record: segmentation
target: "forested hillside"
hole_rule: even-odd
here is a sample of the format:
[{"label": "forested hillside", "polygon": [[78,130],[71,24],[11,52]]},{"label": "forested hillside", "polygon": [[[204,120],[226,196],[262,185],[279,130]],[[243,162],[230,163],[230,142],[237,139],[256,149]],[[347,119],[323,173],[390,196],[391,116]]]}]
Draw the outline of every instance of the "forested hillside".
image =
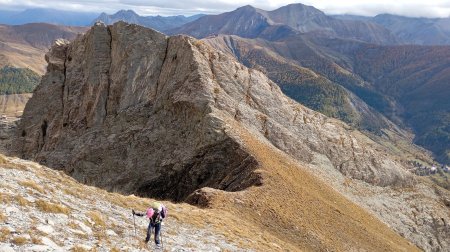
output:
[{"label": "forested hillside", "polygon": [[36,73],[29,69],[25,68],[18,68],[10,66],[6,66],[0,69],[0,95],[16,94],[25,93],[29,93],[33,92],[34,88],[39,84],[41,77]]}]

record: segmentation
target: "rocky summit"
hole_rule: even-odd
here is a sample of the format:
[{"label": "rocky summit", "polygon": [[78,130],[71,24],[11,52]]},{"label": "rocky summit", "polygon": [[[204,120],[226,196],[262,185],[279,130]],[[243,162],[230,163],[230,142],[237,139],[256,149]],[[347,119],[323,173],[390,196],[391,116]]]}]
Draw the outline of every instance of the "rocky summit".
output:
[{"label": "rocky summit", "polygon": [[13,144],[14,154],[27,159],[32,159],[52,168],[62,170],[79,181],[113,191],[186,202],[208,208],[225,210],[240,216],[239,227],[243,230],[257,230],[274,240],[273,250],[346,250],[357,249],[373,251],[423,250],[438,251],[450,247],[450,193],[417,177],[403,167],[401,158],[389,153],[386,149],[344,123],[308,109],[283,95],[279,87],[259,71],[247,68],[225,54],[214,50],[202,42],[186,36],[168,37],[151,29],[119,22],[111,26],[98,23],[85,34],[72,42],[58,41],[46,55],[47,71],[26,107]]}]

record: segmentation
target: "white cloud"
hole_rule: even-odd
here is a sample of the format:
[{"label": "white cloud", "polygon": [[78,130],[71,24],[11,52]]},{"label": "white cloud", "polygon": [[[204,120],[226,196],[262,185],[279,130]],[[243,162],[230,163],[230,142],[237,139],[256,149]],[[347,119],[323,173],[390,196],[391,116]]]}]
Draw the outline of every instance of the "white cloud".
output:
[{"label": "white cloud", "polygon": [[[181,1],[161,0],[69,0],[62,1],[56,0],[0,0],[0,10],[34,8],[51,8],[69,10],[112,13],[121,9],[131,9],[143,15],[154,15],[158,14],[165,15],[181,14],[210,13],[218,13],[232,10],[238,7],[248,4],[266,10],[271,10],[288,4],[293,2],[286,0],[215,0],[211,1],[205,0],[185,0]],[[450,0],[399,0],[395,1],[389,0],[343,0],[339,1],[321,0],[303,0],[303,4],[310,5],[322,10],[328,14],[350,14],[367,15],[372,16],[383,13],[387,13],[410,16],[441,17],[450,17]]]}]

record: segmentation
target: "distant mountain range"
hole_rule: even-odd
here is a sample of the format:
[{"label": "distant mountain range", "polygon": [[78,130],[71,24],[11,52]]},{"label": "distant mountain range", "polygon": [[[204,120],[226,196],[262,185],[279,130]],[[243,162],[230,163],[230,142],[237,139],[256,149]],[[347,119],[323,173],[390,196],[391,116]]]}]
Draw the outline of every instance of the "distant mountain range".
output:
[{"label": "distant mountain range", "polygon": [[141,16],[131,10],[121,10],[114,14],[110,15],[103,13],[92,22],[101,21],[106,24],[110,25],[118,21],[124,21],[128,23],[137,24],[146,27],[155,29],[159,31],[164,31],[178,27],[195,20],[204,15],[200,14],[192,16],[187,17],[182,15],[172,16],[162,17],[164,16]]},{"label": "distant mountain range", "polygon": [[247,66],[260,69],[279,85],[288,96],[311,108],[340,119],[363,130],[368,130],[378,135],[385,135],[387,130],[406,136],[395,124],[405,129],[412,128],[416,135],[415,141],[433,151],[440,162],[450,162],[450,85],[450,46],[405,46],[395,35],[382,25],[361,20],[342,20],[327,16],[315,8],[298,4],[283,7],[273,11],[264,11],[247,5],[234,11],[217,15],[209,15],[170,31],[171,34],[182,33],[205,39],[212,46],[235,57]]},{"label": "distant mountain range", "polygon": [[0,10],[0,23],[10,25],[20,25],[28,23],[45,23],[70,26],[89,26],[93,24],[97,21],[101,21],[108,25],[120,21],[136,24],[146,27],[155,29],[160,31],[164,31],[178,27],[204,16],[203,14],[199,14],[187,17],[182,15],[172,16],[141,16],[131,10],[121,10],[113,14],[86,12],[78,12],[49,9],[38,8],[36,9],[29,9],[22,11],[4,11]]},{"label": "distant mountain range", "polygon": [[301,33],[316,33],[328,36],[339,37],[376,43],[389,44],[394,44],[398,43],[397,39],[385,28],[379,25],[367,22],[348,20],[342,20],[327,16],[321,11],[312,7],[299,4],[293,4],[271,11],[265,11],[248,5],[237,9],[234,11],[216,15],[210,15],[202,17],[197,20],[167,32],[170,34],[185,33],[198,38],[202,38],[217,34],[232,34],[247,38],[254,38],[258,37],[273,40],[284,38]]},{"label": "distant mountain range", "polygon": [[333,16],[336,18],[346,20],[361,20],[378,24],[388,29],[399,39],[402,44],[434,45],[450,45],[450,18],[418,18],[406,17],[388,14],[382,14],[374,17],[350,16],[352,15]]},{"label": "distant mountain range", "polygon": [[37,9],[29,9],[19,12],[8,11],[4,11],[0,12],[0,23],[11,25],[19,25],[29,23],[46,23],[63,25],[72,26],[88,26],[100,13],[88,12],[80,12],[68,11],[52,9],[36,8]]},{"label": "distant mountain range", "polygon": [[[187,17],[182,15],[172,16],[141,16],[131,10],[121,10],[113,14],[89,12],[80,12],[41,8],[29,9],[22,11],[14,11],[0,10],[0,24],[16,25],[39,22],[71,26],[89,26],[99,20],[109,25],[119,21],[136,24],[171,34],[186,32],[198,38],[202,38],[218,33],[251,38],[258,37],[264,37],[272,40],[295,33],[319,33],[342,38],[353,39],[378,44],[406,44],[429,45],[450,45],[450,18],[420,18],[406,17],[388,14],[381,14],[374,17],[351,15],[328,15],[313,7],[300,4],[291,4],[272,11],[267,11],[248,6],[244,6],[234,11],[216,15],[209,15],[199,14]],[[208,23],[203,29],[194,28],[198,25]],[[242,26],[233,26],[232,23],[238,23]],[[266,33],[270,33],[273,38],[268,38]],[[203,16],[204,20],[195,22]],[[194,34],[193,30],[197,30],[198,34]],[[221,19],[225,23],[219,23]]]}]

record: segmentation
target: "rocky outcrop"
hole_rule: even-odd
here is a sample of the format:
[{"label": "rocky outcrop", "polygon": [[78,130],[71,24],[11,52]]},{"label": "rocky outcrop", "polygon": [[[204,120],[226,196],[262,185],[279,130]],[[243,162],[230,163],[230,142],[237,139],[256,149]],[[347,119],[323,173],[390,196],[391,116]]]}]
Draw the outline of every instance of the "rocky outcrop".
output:
[{"label": "rocky outcrop", "polygon": [[[412,183],[411,177],[400,165],[389,159],[381,158],[381,154],[363,146],[338,123],[296,104],[282,95],[278,87],[259,72],[248,69],[192,39],[180,36],[168,38],[157,32],[137,26],[120,23],[110,27],[99,24],[71,44],[59,40],[46,57],[48,64],[48,72],[27,106],[22,124],[19,151],[25,158],[33,158],[52,167],[64,169],[78,179],[104,187],[113,186],[129,191],[151,192],[160,179],[168,176],[176,178],[183,174],[196,175],[178,186],[191,188],[183,191],[185,195],[174,192],[169,196],[165,190],[162,195],[180,200],[194,190],[203,186],[217,186],[221,189],[234,188],[225,179],[229,172],[222,174],[224,169],[251,170],[255,164],[229,136],[223,132],[224,117],[231,117],[260,133],[277,147],[305,162],[311,162],[314,152],[324,153],[341,173],[378,185],[403,185]],[[210,178],[204,172],[190,171],[194,167],[208,167]],[[216,168],[207,163],[209,159],[222,166]],[[244,177],[237,176],[242,184]],[[246,163],[249,167],[238,167]]]},{"label": "rocky outcrop", "polygon": [[[185,36],[167,37],[155,31],[121,22],[112,26],[96,25],[84,36],[69,44],[62,42],[55,45],[47,55],[48,70],[26,107],[15,144],[16,153],[26,158],[34,159],[51,167],[64,170],[78,180],[112,190],[177,200],[184,200],[199,188],[208,187],[230,191],[239,191],[254,185],[263,185],[266,178],[258,169],[260,162],[245,146],[235,124],[251,133],[253,137],[291,156],[306,167],[323,164],[346,176],[382,190],[388,190],[381,187],[412,187],[416,179],[393,157],[377,144],[343,123],[306,108],[283,95],[278,86],[259,71],[248,69],[223,53],[216,52],[201,42]],[[430,236],[433,241],[440,240],[437,249],[449,245],[443,239],[448,233],[447,224],[440,231]],[[428,196],[439,205],[437,212],[446,211],[440,203],[440,196]],[[372,207],[359,203],[375,212],[384,207]],[[395,223],[397,230],[406,228],[404,223]],[[443,213],[442,218],[449,224],[450,215]],[[415,227],[428,231],[430,224]],[[426,242],[418,241],[419,246],[427,248]],[[414,229],[404,236],[413,238]],[[195,194],[189,201],[195,201]]]},{"label": "rocky outcrop", "polygon": [[[254,169],[255,163],[221,131],[219,122],[208,114],[207,100],[202,100],[203,89],[199,85],[197,90],[188,84],[202,84],[200,74],[195,64],[191,41],[185,37],[174,37],[169,39],[160,33],[137,26],[119,23],[109,28],[100,24],[91,29],[87,35],[76,40],[72,44],[60,43],[55,45],[46,57],[48,63],[48,72],[35,94],[37,98],[30,101],[26,110],[20,134],[24,140],[18,149],[26,158],[33,158],[56,168],[62,169],[82,181],[111,189],[115,188],[125,192],[138,192],[143,195],[159,193],[158,196],[181,200],[196,189],[205,186],[212,186],[221,189],[236,190],[248,184],[243,181],[252,177],[243,171]],[[189,93],[182,92],[187,86],[191,89]],[[47,111],[39,116],[36,111]],[[173,178],[172,182],[167,183],[167,178]]]}]

